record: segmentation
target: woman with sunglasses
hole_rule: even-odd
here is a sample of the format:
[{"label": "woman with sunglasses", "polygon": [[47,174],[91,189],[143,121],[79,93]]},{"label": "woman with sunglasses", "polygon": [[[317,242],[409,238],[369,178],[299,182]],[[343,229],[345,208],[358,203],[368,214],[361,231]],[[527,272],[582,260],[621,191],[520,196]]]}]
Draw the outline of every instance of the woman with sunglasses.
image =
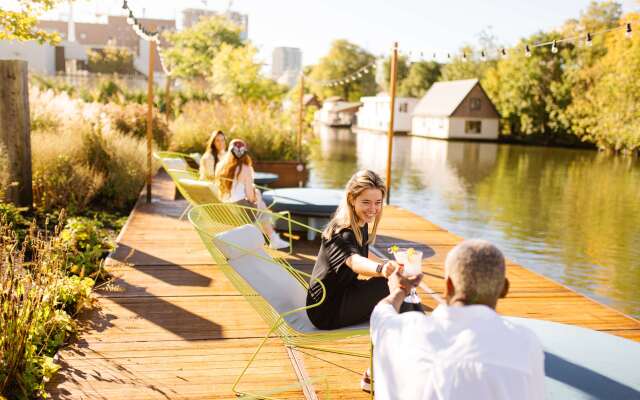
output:
[{"label": "woman with sunglasses", "polygon": [[[218,181],[218,188],[221,200],[226,203],[233,203],[254,208],[266,210],[267,207],[262,199],[259,191],[254,185],[254,170],[252,166],[252,160],[248,153],[248,148],[246,143],[240,139],[233,139],[229,144],[229,150],[218,165],[216,169],[216,177]],[[269,238],[270,247],[274,249],[280,249],[288,247],[289,243],[281,239],[274,229],[266,214],[261,214],[264,216],[259,218],[260,222],[265,232]]]},{"label": "woman with sunglasses", "polygon": [[206,146],[205,152],[200,161],[199,175],[201,180],[206,180],[213,181],[215,178],[215,171],[217,166],[226,152],[226,145],[225,134],[220,130],[212,132]]}]

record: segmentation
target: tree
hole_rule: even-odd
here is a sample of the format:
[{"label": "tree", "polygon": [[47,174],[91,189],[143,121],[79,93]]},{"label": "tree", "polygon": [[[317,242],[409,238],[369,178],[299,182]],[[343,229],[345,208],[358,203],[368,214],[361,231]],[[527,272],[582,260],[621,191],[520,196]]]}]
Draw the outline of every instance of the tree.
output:
[{"label": "tree", "polygon": [[282,96],[286,93],[286,88],[272,80],[264,77],[260,74],[261,65],[255,62],[256,49],[251,45],[236,47],[223,43],[212,61],[207,80],[211,83],[211,90],[216,94],[231,97],[237,97],[244,101],[252,99],[272,100]]},{"label": "tree", "polygon": [[[531,57],[526,57],[523,50],[526,43],[534,43],[547,42],[557,38],[557,34],[538,33],[519,43],[510,53],[508,57],[500,60],[496,66],[486,71],[486,75],[482,82],[483,86],[499,111],[503,119],[502,129],[504,134],[519,135],[539,134],[551,137],[555,134],[567,134],[568,127],[563,125],[560,120],[554,119],[553,111],[567,106],[566,91],[560,89],[556,84],[562,80],[564,64],[563,54],[553,54],[548,46],[533,49]],[[570,52],[570,48],[561,48],[561,53]]]},{"label": "tree", "polygon": [[0,40],[18,40],[23,41],[36,40],[41,43],[57,44],[60,40],[59,35],[55,32],[51,33],[36,28],[37,17],[57,4],[60,0],[21,0],[19,3],[21,7],[20,11],[15,11],[0,9]]},{"label": "tree", "polygon": [[175,77],[190,78],[205,78],[211,73],[213,60],[223,44],[233,47],[241,47],[243,43],[240,34],[241,28],[225,17],[216,16],[202,19],[194,26],[179,32],[165,32],[165,37],[172,45],[164,51],[165,58],[170,66],[172,73]]},{"label": "tree", "polygon": [[133,63],[133,55],[128,49],[116,47],[109,43],[105,48],[96,50],[90,50],[88,53],[88,68],[90,72],[111,74],[115,73],[122,74],[130,74],[134,72]]},{"label": "tree", "polygon": [[441,80],[446,81],[468,79],[481,79],[489,69],[495,65],[496,61],[490,60],[483,61],[481,57],[481,50],[476,50],[471,46],[464,46],[460,51],[459,55],[457,55],[448,63],[443,65],[441,69]]},{"label": "tree", "polygon": [[431,86],[435,82],[440,79],[441,65],[436,62],[430,61],[420,61],[410,64],[409,71],[407,77],[403,80],[400,83],[398,92],[399,96],[421,98]]},{"label": "tree", "polygon": [[[579,71],[579,84],[572,91],[574,100],[567,110],[574,132],[583,139],[593,142],[600,148],[623,152],[638,152],[640,148],[640,37],[634,34],[631,39],[622,39],[618,30],[617,35],[610,35],[605,38],[606,54],[590,66]],[[623,26],[626,22],[633,21],[637,24],[640,19],[640,13],[631,13],[621,18],[619,23]]]},{"label": "tree", "polygon": [[374,76],[374,69],[370,67],[367,73],[363,73],[362,76],[355,80],[335,87],[328,87],[320,85],[314,82],[331,80],[344,78],[354,73],[364,67],[370,64],[375,60],[374,56],[362,48],[345,40],[337,40],[332,43],[331,49],[328,54],[322,58],[319,62],[313,69],[310,75],[310,84],[313,92],[323,99],[332,96],[340,96],[348,100],[356,101],[362,96],[375,95],[377,87]]},{"label": "tree", "polygon": [[[409,72],[409,65],[408,58],[400,54],[397,59],[397,72],[396,70],[397,87],[399,87],[400,82],[404,80],[408,76]],[[384,60],[383,67],[383,79],[381,82],[377,82],[382,88],[384,92],[389,92],[391,61],[391,57]]]}]

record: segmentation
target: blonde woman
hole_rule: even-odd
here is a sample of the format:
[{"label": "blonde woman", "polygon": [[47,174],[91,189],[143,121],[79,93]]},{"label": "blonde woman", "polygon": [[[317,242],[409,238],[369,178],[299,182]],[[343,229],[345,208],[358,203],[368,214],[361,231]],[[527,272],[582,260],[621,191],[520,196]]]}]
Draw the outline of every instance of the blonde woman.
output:
[{"label": "blonde woman", "polygon": [[[375,306],[379,301],[389,295],[389,291],[386,278],[398,267],[397,263],[389,261],[382,264],[369,258],[368,245],[374,242],[379,221],[382,215],[382,205],[386,190],[383,180],[374,171],[362,170],[352,176],[346,186],[345,195],[335,214],[323,232],[321,240],[321,245],[312,274],[313,278],[322,281],[326,289],[326,297],[322,305],[306,310],[310,320],[318,329],[333,329],[356,324],[368,321]],[[307,294],[307,305],[315,304],[322,299],[322,288],[318,283],[312,284]],[[372,277],[367,280],[358,280],[358,275]],[[368,228],[371,223],[371,235]]]},{"label": "blonde woman", "polygon": [[[254,185],[254,171],[252,165],[252,160],[248,153],[248,147],[246,143],[239,139],[233,139],[229,145],[229,150],[224,156],[222,160],[216,167],[216,178],[221,201],[228,203],[233,203],[260,209],[266,209],[267,207],[262,199],[259,191]],[[288,247],[289,243],[281,239],[274,229],[271,222],[268,218],[259,218],[264,231],[269,238],[270,247],[274,249],[279,249]]]},{"label": "blonde woman", "polygon": [[226,139],[225,134],[220,130],[212,132],[206,146],[205,152],[200,161],[199,175],[201,180],[206,180],[213,181],[215,177],[215,171],[217,166],[226,152]]}]

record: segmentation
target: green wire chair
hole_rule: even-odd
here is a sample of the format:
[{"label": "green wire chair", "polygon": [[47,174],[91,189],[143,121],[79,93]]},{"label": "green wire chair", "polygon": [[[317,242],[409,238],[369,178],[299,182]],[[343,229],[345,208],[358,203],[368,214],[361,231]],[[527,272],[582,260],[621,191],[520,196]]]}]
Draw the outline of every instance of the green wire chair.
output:
[{"label": "green wire chair", "polygon": [[269,214],[274,220],[286,219],[290,226],[294,225],[321,233],[316,229],[276,213],[233,204],[209,204],[194,207],[189,213],[189,219],[217,264],[228,279],[270,327],[264,338],[234,383],[232,389],[235,394],[267,399],[272,397],[238,390],[238,385],[252,363],[269,338],[276,337],[282,340],[285,346],[294,349],[305,349],[371,359],[371,351],[363,353],[343,350],[339,349],[340,341],[349,338],[369,335],[368,325],[360,325],[348,328],[333,330],[319,330],[310,323],[305,310],[318,306],[324,302],[326,294],[323,282],[316,280],[323,290],[322,298],[318,303],[307,306],[305,302],[311,276],[292,267],[285,258],[271,256],[273,252],[265,251],[264,237],[252,222],[257,214]]}]

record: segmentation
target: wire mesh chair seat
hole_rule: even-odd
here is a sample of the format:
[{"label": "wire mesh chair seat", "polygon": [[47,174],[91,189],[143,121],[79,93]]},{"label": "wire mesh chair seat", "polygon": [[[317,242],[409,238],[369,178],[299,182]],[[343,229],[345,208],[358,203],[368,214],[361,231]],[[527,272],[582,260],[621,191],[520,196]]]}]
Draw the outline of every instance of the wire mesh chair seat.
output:
[{"label": "wire mesh chair seat", "polygon": [[283,257],[279,257],[277,253],[266,248],[263,234],[252,222],[254,213],[269,213],[273,219],[288,219],[289,224],[308,229],[315,229],[284,216],[271,212],[233,204],[209,204],[194,207],[189,213],[189,219],[194,226],[214,260],[225,276],[248,302],[270,328],[251,358],[233,385],[233,391],[237,394],[244,394],[267,398],[253,393],[241,392],[237,390],[238,384],[268,339],[278,337],[287,347],[312,350],[370,359],[371,351],[358,352],[341,349],[340,340],[369,335],[369,323],[333,330],[322,330],[315,328],[308,318],[306,311],[322,304],[326,296],[326,291],[322,282],[315,278],[315,283],[321,285],[323,293],[320,302],[306,306],[306,296],[312,276],[296,269]]}]

